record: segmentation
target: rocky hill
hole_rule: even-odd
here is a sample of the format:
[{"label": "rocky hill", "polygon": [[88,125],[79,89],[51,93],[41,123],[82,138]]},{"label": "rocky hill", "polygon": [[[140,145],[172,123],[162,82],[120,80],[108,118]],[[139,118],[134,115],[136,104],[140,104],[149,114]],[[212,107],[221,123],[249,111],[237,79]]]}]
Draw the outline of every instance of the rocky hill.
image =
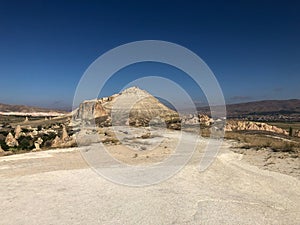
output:
[{"label": "rocky hill", "polygon": [[95,119],[96,124],[100,126],[123,125],[142,126],[146,126],[152,123],[162,123],[166,124],[168,128],[175,129],[180,129],[180,119],[178,113],[164,105],[157,99],[147,92],[136,87],[131,87],[118,94],[113,95],[109,97],[105,97],[100,99],[89,100],[82,102],[73,116],[74,120],[77,121],[90,122]]},{"label": "rocky hill", "polygon": [[227,105],[227,109],[229,114],[233,115],[244,114],[251,114],[255,113],[260,114],[268,114],[276,112],[280,112],[288,114],[295,113],[300,113],[300,100],[298,99],[292,99],[290,100],[268,100],[251,102]]},{"label": "rocky hill", "polygon": [[[227,118],[235,118],[252,120],[257,121],[300,121],[300,99],[291,99],[289,100],[269,100],[249,102],[245,103],[231,104],[226,105],[227,111]],[[209,107],[200,107],[198,109],[200,113],[209,114],[210,112]]]}]

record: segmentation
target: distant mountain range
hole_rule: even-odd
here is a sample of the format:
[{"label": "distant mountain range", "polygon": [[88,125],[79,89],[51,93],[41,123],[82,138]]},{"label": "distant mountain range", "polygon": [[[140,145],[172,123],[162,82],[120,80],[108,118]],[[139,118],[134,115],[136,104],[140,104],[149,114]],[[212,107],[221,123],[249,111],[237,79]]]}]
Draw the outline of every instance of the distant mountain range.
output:
[{"label": "distant mountain range", "polygon": [[23,105],[16,105],[4,104],[0,103],[0,115],[10,115],[29,116],[59,116],[67,114],[68,112],[61,110],[52,109],[36,107],[29,106]]},{"label": "distant mountain range", "polygon": [[[230,118],[245,118],[243,117],[258,119],[256,118],[290,117],[295,119],[300,120],[300,99],[291,99],[289,100],[269,100],[249,102],[246,103],[230,104],[226,106],[227,110],[227,117]],[[0,102],[0,114],[5,115],[25,115],[40,116],[49,115],[47,116],[63,115],[69,113],[66,111],[46,108],[34,107],[23,105],[17,105],[1,104]],[[210,114],[210,110],[209,107],[197,107],[200,113]],[[168,106],[168,104],[161,101],[163,103]]]},{"label": "distant mountain range", "polygon": [[300,113],[300,99],[291,99],[289,100],[268,100],[251,102],[227,105],[227,114],[231,116],[238,115],[246,115],[251,114],[249,115],[256,114],[265,115],[269,114],[280,113],[287,114]]},{"label": "distant mountain range", "polygon": [[[226,105],[227,113],[227,118],[242,118],[251,120],[274,121],[300,121],[300,99],[291,99],[289,100],[268,100],[249,102],[245,103],[231,104]],[[198,107],[198,111],[201,113],[210,114],[210,108],[206,106],[207,107]]]}]

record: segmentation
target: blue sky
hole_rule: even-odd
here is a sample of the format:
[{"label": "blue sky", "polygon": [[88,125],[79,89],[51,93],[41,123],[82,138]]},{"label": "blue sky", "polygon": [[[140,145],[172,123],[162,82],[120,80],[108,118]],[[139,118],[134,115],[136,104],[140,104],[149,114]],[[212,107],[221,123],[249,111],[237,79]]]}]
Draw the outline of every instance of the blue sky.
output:
[{"label": "blue sky", "polygon": [[[0,1],[0,73],[1,79],[0,94],[0,102],[12,104],[25,104],[56,108],[71,107],[76,86],[87,67],[100,55],[113,48],[129,42],[141,40],[165,40],[185,46],[200,56],[212,70],[217,78],[223,91],[227,103],[241,102],[268,99],[283,99],[300,98],[300,3],[296,1],[181,1],[32,1],[12,1]],[[181,72],[173,68],[153,63],[145,63],[144,65],[130,66],[119,72],[104,88],[102,95],[110,95],[118,91],[131,79],[136,79],[145,75],[160,75],[171,79],[187,88],[195,101],[203,102],[203,93]],[[127,74],[126,79],[119,78],[121,73]]]}]

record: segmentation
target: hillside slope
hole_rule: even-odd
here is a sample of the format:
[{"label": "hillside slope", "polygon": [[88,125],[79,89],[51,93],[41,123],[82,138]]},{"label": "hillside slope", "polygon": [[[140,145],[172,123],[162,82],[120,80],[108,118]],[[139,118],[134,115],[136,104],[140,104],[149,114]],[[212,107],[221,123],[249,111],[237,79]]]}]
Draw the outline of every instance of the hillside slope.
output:
[{"label": "hillside slope", "polygon": [[23,105],[16,105],[4,104],[0,103],[0,115],[16,115],[25,116],[29,115],[34,116],[55,116],[64,115],[68,113],[68,112],[62,110],[43,108],[39,107],[35,107]]}]

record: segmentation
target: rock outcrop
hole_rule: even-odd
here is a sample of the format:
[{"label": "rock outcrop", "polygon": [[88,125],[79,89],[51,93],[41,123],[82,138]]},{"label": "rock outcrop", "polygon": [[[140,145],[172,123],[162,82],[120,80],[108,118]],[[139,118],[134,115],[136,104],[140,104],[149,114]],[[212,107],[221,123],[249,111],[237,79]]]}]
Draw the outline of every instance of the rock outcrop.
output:
[{"label": "rock outcrop", "polygon": [[10,147],[14,147],[19,145],[18,141],[16,140],[12,134],[13,133],[9,133],[6,137],[5,141],[8,146]]},{"label": "rock outcrop", "polygon": [[64,125],[62,125],[62,133],[61,137],[57,136],[53,140],[51,144],[51,147],[55,148],[72,147],[76,145],[76,141],[74,135],[73,136],[69,136],[67,132],[66,126]]},{"label": "rock outcrop", "polygon": [[[248,130],[267,131],[276,133],[281,134],[288,135],[288,132],[284,129],[265,123],[261,122],[246,121],[234,120],[227,120],[226,122],[225,131],[235,131]],[[208,116],[204,114],[199,114],[198,116],[193,114],[191,114],[183,117],[182,122],[185,124],[190,125],[194,125],[198,124],[206,126],[212,126],[213,124],[218,122],[218,119],[214,121],[214,120]],[[300,131],[295,131],[295,135],[293,136],[299,136],[300,138]]]},{"label": "rock outcrop", "polygon": [[0,156],[4,156],[13,154],[12,151],[4,151],[1,146],[0,144]]},{"label": "rock outcrop", "polygon": [[0,156],[4,155],[4,151],[5,152],[2,148],[0,144]]},{"label": "rock outcrop", "polygon": [[74,137],[70,137],[67,139],[63,140],[57,136],[56,136],[54,140],[52,141],[51,146],[53,148],[62,148],[73,147],[77,145],[76,141]]},{"label": "rock outcrop", "polygon": [[214,122],[214,120],[207,115],[205,114],[191,114],[187,115],[183,115],[182,118],[182,123],[188,125],[197,125],[199,124],[205,126],[209,126],[213,124]]},{"label": "rock outcrop", "polygon": [[209,126],[214,122],[212,118],[211,118],[207,115],[203,114],[199,114],[200,125],[201,124],[202,124],[206,126]]},{"label": "rock outcrop", "polygon": [[20,125],[17,125],[14,132],[15,132],[15,139],[18,139],[21,135],[22,129]]},{"label": "rock outcrop", "polygon": [[265,123],[248,121],[242,121],[230,120],[232,121],[227,121],[225,129],[225,131],[231,131],[248,130],[252,130],[267,131],[276,133],[281,134],[288,135],[288,132],[285,130],[281,128],[271,125]]},{"label": "rock outcrop", "polygon": [[200,124],[199,116],[195,114],[189,114],[187,115],[183,115],[181,119],[182,119],[182,123],[188,125],[196,125]]},{"label": "rock outcrop", "polygon": [[52,142],[51,147],[57,148],[55,147],[60,147],[62,141],[61,140],[57,135],[54,140]]},{"label": "rock outcrop", "polygon": [[69,138],[69,136],[67,132],[66,127],[65,125],[62,125],[62,135],[61,139],[64,140],[70,139]]},{"label": "rock outcrop", "polygon": [[43,142],[43,140],[40,136],[34,143],[35,149],[34,150],[36,151],[41,150],[40,147],[40,146]]},{"label": "rock outcrop", "polygon": [[95,120],[96,124],[102,127],[114,125],[124,125],[128,124],[132,126],[148,126],[156,118],[161,118],[165,123],[168,128],[175,129],[180,129],[180,119],[178,113],[170,109],[164,105],[157,99],[147,92],[136,87],[131,87],[118,94],[108,97],[92,100],[82,102],[73,116],[75,121],[80,121],[87,122]]}]

